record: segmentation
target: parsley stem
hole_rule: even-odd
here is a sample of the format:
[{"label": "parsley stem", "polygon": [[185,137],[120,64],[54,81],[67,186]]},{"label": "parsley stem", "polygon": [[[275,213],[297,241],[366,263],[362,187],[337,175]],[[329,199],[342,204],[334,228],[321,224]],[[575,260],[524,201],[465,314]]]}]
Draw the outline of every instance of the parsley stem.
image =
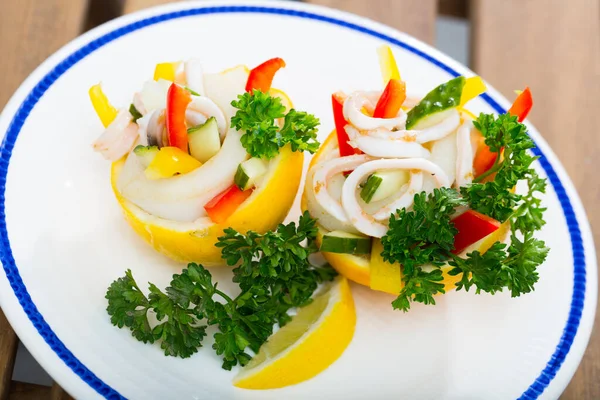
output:
[{"label": "parsley stem", "polygon": [[234,300],[226,294],[223,292],[215,288],[214,290],[215,294],[217,294],[227,301],[229,303],[232,305],[234,304]]},{"label": "parsley stem", "polygon": [[500,168],[502,164],[500,161],[501,156],[500,152],[498,152],[494,163],[492,167],[488,170],[474,179],[473,181],[474,183],[478,183],[492,174],[498,171]]}]

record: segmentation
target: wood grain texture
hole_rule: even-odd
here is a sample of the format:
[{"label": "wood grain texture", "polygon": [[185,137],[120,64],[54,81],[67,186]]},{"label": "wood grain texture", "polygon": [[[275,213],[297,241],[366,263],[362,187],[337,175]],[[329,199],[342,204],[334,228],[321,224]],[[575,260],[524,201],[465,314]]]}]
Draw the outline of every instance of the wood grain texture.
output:
[{"label": "wood grain texture", "polygon": [[51,392],[51,388],[47,386],[38,385],[34,384],[19,382],[12,382],[10,393],[8,399],[11,400],[45,400],[50,399]]},{"label": "wood grain texture", "polygon": [[73,398],[65,391],[58,384],[54,383],[50,390],[50,400],[73,400]]},{"label": "wood grain texture", "polygon": [[4,400],[8,398],[11,382],[12,375],[18,342],[16,334],[14,333],[1,309],[0,311],[0,400]]},{"label": "wood grain texture", "polygon": [[316,0],[307,0],[306,3],[321,5],[346,11],[375,20],[407,33],[421,40],[431,44],[433,42],[435,34],[435,20],[437,9],[437,0]]},{"label": "wood grain texture", "polygon": [[4,107],[10,96],[33,69],[39,65],[43,60],[81,32],[86,16],[88,4],[87,0],[0,0],[0,48],[2,52],[0,59],[0,108]]},{"label": "wood grain texture", "polygon": [[[2,52],[0,59],[0,108],[2,108],[24,79],[45,59],[63,45],[80,34],[85,23],[88,6],[88,0],[0,0],[0,48]],[[11,379],[17,347],[17,338],[0,310],[0,399],[4,400],[10,394],[10,399],[41,399],[49,397],[41,394],[42,387],[32,387],[13,382],[11,387]],[[45,388],[47,394],[50,388]]]},{"label": "wood grain texture", "polygon": [[147,8],[164,4],[171,3],[178,0],[117,0],[123,2],[123,13],[125,14],[141,10]]},{"label": "wood grain texture", "polygon": [[[593,229],[597,253],[600,249],[600,211],[597,204],[600,199],[600,186],[597,175],[600,165],[600,0],[575,0],[567,2],[562,0],[473,0],[470,9],[473,24],[472,33],[472,56],[473,68],[508,98],[514,98],[513,89],[519,89],[529,84],[533,92],[535,104],[530,119],[556,152],[576,186],[585,206]],[[594,333],[582,363],[564,395],[563,399],[600,399],[600,318],[597,313]]]}]

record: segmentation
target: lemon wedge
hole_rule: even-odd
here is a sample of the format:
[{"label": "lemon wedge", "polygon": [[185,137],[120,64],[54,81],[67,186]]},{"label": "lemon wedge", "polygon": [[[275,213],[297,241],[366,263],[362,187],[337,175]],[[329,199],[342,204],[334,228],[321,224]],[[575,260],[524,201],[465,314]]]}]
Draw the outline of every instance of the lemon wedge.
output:
[{"label": "lemon wedge", "polygon": [[315,376],[327,368],[341,356],[353,337],[356,321],[355,307],[347,278],[338,277],[314,298],[313,302],[299,310],[298,314],[289,323],[272,335],[260,349],[258,353],[240,372],[233,380],[234,386],[247,389],[271,389],[284,387],[305,381]]}]

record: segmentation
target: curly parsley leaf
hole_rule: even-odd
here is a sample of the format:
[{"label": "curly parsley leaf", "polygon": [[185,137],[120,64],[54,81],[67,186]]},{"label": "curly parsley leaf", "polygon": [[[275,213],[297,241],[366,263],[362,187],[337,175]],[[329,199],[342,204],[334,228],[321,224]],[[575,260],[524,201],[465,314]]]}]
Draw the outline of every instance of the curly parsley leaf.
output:
[{"label": "curly parsley leaf", "polygon": [[[241,138],[241,143],[252,157],[271,159],[277,155],[280,148],[290,143],[293,151],[307,151],[314,153],[319,148],[319,143],[316,139],[319,120],[312,115],[305,112],[299,112],[293,109],[285,115],[285,107],[279,98],[255,89],[252,93],[244,93],[230,104],[238,110],[231,120],[232,127],[244,133]],[[279,118],[285,118],[281,130],[277,123]]]},{"label": "curly parsley leaf", "polygon": [[281,141],[284,143],[291,143],[292,151],[307,151],[314,154],[318,149],[320,144],[317,140],[317,128],[320,123],[319,119],[312,115],[305,112],[300,112],[293,109],[287,113],[284,120],[284,124],[280,131],[281,137]]},{"label": "curly parsley leaf", "polygon": [[111,318],[111,323],[120,328],[124,326],[130,328],[132,334],[136,339],[145,343],[149,342],[153,344],[154,338],[150,325],[147,318],[147,312],[150,307],[149,301],[139,288],[132,275],[131,270],[128,269],[124,277],[122,277],[113,282],[108,289],[105,297],[108,301],[107,311]]},{"label": "curly parsley leaf", "polygon": [[399,263],[403,266],[405,280],[411,279],[415,267],[428,264],[441,265],[448,259],[448,254],[453,248],[454,240],[457,230],[451,222],[451,217],[457,207],[466,203],[455,189],[448,188],[440,188],[433,191],[429,196],[424,192],[419,193],[414,196],[413,210],[409,212],[405,209],[399,210],[397,214],[392,214],[389,220],[389,229],[386,235],[381,238],[383,249],[382,256],[385,261]]},{"label": "curly parsley leaf", "polygon": [[[219,290],[210,273],[201,265],[191,263],[179,274],[174,275],[170,284],[163,293],[154,284],[149,285],[150,294],[147,298],[138,287],[129,271],[110,286],[106,296],[109,302],[108,309],[113,325],[129,327],[137,339],[146,342],[158,341],[167,356],[189,357],[197,351],[206,335],[204,322],[217,327],[218,331],[214,336],[213,350],[223,358],[223,368],[229,370],[236,365],[246,365],[251,358],[249,350],[255,353],[273,332],[275,323],[282,326],[291,319],[288,312],[291,308],[308,305],[319,283],[333,279],[335,271],[328,267],[313,267],[307,257],[316,249],[310,245],[305,247],[304,243],[315,239],[317,230],[315,221],[306,213],[300,219],[299,223],[281,224],[276,231],[261,235],[251,231],[243,235],[232,229],[227,229],[216,245],[222,248],[223,256],[231,265],[241,263],[234,271],[234,281],[240,285],[241,293],[234,298]],[[154,312],[159,323],[151,329],[148,317],[148,311]]]},{"label": "curly parsley leaf", "polygon": [[392,303],[393,308],[406,312],[410,309],[410,305],[412,301],[428,304],[435,305],[435,300],[433,296],[439,293],[445,293],[442,272],[439,268],[426,272],[420,267],[414,267],[409,275],[404,275],[403,279],[405,283],[397,298]]},{"label": "curly parsley leaf", "polygon": [[[544,225],[541,200],[534,195],[545,190],[546,180],[539,177],[534,170],[529,168],[516,180],[527,179],[529,190],[525,195],[514,195],[511,190],[495,194],[501,197],[504,193],[515,198],[514,209],[509,207],[506,218],[511,220],[512,232],[510,246],[496,241],[486,252],[473,251],[462,258],[452,253],[454,237],[458,232],[450,220],[456,208],[467,204],[474,208],[468,196],[462,197],[454,190],[446,188],[437,189],[427,196],[424,192],[415,195],[413,209],[409,211],[405,209],[399,210],[389,219],[389,231],[381,239],[383,247],[382,257],[387,261],[402,263],[404,287],[392,304],[394,308],[409,311],[412,302],[435,304],[434,294],[444,293],[443,277],[440,267],[447,262],[452,268],[448,274],[455,276],[460,275],[456,290],[475,288],[476,293],[486,292],[491,294],[508,289],[513,297],[531,292],[538,279],[537,267],[545,261],[549,251],[544,242],[534,238],[533,233]],[[506,146],[507,140],[497,146]]]},{"label": "curly parsley leaf", "polygon": [[197,352],[203,339],[206,335],[205,330],[206,326],[200,325],[194,314],[194,310],[188,308],[181,305],[173,298],[165,294],[154,285],[150,283],[149,288],[150,292],[149,299],[151,309],[156,313],[156,317],[158,321],[164,321],[155,326],[152,331],[155,340],[160,340],[161,347],[164,351],[165,355],[186,358]]},{"label": "curly parsley leaf", "polygon": [[[538,177],[531,165],[538,158],[531,155],[528,151],[536,146],[527,133],[526,126],[518,122],[517,117],[508,114],[504,114],[497,117],[491,114],[481,114],[473,124],[483,135],[486,143],[492,152],[498,153],[495,164],[487,171],[476,179],[474,183],[461,189],[461,193],[468,201],[471,208],[502,222],[511,219],[517,229],[524,233],[532,228],[539,229],[543,224],[542,216],[544,209],[540,207],[539,199],[535,198],[535,193],[545,193],[545,180]],[[516,194],[513,189],[519,181],[527,181],[530,191],[525,195]],[[483,181],[494,174],[494,179],[488,182]],[[524,216],[528,217],[528,221],[519,218]]]}]

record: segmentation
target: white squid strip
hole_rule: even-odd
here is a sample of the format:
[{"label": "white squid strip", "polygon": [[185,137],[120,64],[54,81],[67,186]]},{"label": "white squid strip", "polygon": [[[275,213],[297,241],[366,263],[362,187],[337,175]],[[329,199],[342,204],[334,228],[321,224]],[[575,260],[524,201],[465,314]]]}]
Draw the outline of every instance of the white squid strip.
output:
[{"label": "white squid strip", "polygon": [[346,120],[360,130],[371,130],[379,128],[386,128],[390,130],[395,129],[404,128],[407,116],[403,110],[400,110],[397,117],[393,118],[374,118],[366,115],[361,111],[363,107],[368,110],[374,106],[365,92],[353,92],[345,101],[343,107],[343,113]]},{"label": "white squid strip", "polygon": [[133,100],[133,104],[138,111],[143,116],[147,114],[147,111],[145,106],[143,102],[142,96],[140,92],[136,92],[134,95]]},{"label": "white squid strip", "polygon": [[215,117],[217,124],[221,140],[223,140],[226,134],[228,129],[228,125],[227,121],[223,112],[216,103],[211,100],[207,97],[198,97],[194,96],[193,101],[188,105],[188,110],[196,111],[202,114],[208,118]]},{"label": "white squid strip", "polygon": [[457,152],[456,175],[456,182],[458,187],[465,186],[471,183],[473,179],[473,162],[474,154],[471,142],[472,121],[468,120],[461,125],[457,133]]},{"label": "white squid strip", "polygon": [[186,112],[186,121],[189,127],[191,127],[203,124],[207,122],[208,118],[203,114],[197,111],[189,109],[187,109]]},{"label": "white squid strip", "polygon": [[398,139],[388,139],[373,137],[362,135],[353,126],[347,125],[345,129],[350,139],[349,144],[354,147],[373,157],[392,158],[430,158],[430,152],[420,144],[415,142],[410,142]]},{"label": "white squid strip", "polygon": [[94,150],[101,153],[105,159],[112,161],[116,161],[129,152],[138,138],[137,125],[131,121],[131,114],[126,109],[120,111],[115,119],[104,131],[98,139],[94,142],[93,146]]},{"label": "white squid strip", "polygon": [[205,95],[204,88],[204,77],[202,65],[199,59],[191,59],[185,62],[184,68],[186,79],[186,86],[196,92],[203,97]]},{"label": "white squid strip", "polygon": [[460,116],[457,110],[452,110],[449,116],[440,123],[416,133],[416,139],[417,143],[425,143],[443,138],[451,133],[459,126],[460,122]]},{"label": "white squid strip", "polygon": [[[388,228],[376,220],[386,218],[391,214],[390,210],[405,207],[412,205],[412,201],[408,202],[404,195],[372,216],[363,211],[357,199],[356,193],[359,185],[367,176],[379,170],[394,169],[399,169],[418,170],[427,172],[433,175],[439,186],[449,186],[449,182],[448,178],[441,168],[435,164],[423,158],[416,158],[414,159],[384,160],[376,160],[364,163],[356,168],[347,178],[342,190],[342,205],[343,209],[356,229],[365,234],[370,236],[379,238],[385,235]],[[414,186],[418,185],[418,180]]]},{"label": "white squid strip", "polygon": [[429,128],[422,130],[399,130],[393,131],[383,128],[379,128],[367,131],[363,133],[366,136],[383,139],[403,140],[409,142],[415,142],[421,144],[437,140],[442,139],[452,133],[460,125],[460,118],[459,113],[454,110],[443,121]]},{"label": "white squid strip", "polygon": [[341,223],[346,223],[348,219],[345,212],[340,203],[333,199],[327,188],[327,183],[331,177],[339,173],[351,170],[366,162],[370,159],[367,155],[353,155],[334,159],[323,163],[316,166],[311,188],[317,201],[325,211],[335,219]]},{"label": "white squid strip", "polygon": [[372,215],[377,221],[387,221],[392,213],[399,209],[408,208],[413,204],[415,194],[420,193],[423,189],[424,180],[423,177],[423,173],[419,171],[411,171],[410,182],[408,187],[402,195],[396,200],[386,205]]}]

